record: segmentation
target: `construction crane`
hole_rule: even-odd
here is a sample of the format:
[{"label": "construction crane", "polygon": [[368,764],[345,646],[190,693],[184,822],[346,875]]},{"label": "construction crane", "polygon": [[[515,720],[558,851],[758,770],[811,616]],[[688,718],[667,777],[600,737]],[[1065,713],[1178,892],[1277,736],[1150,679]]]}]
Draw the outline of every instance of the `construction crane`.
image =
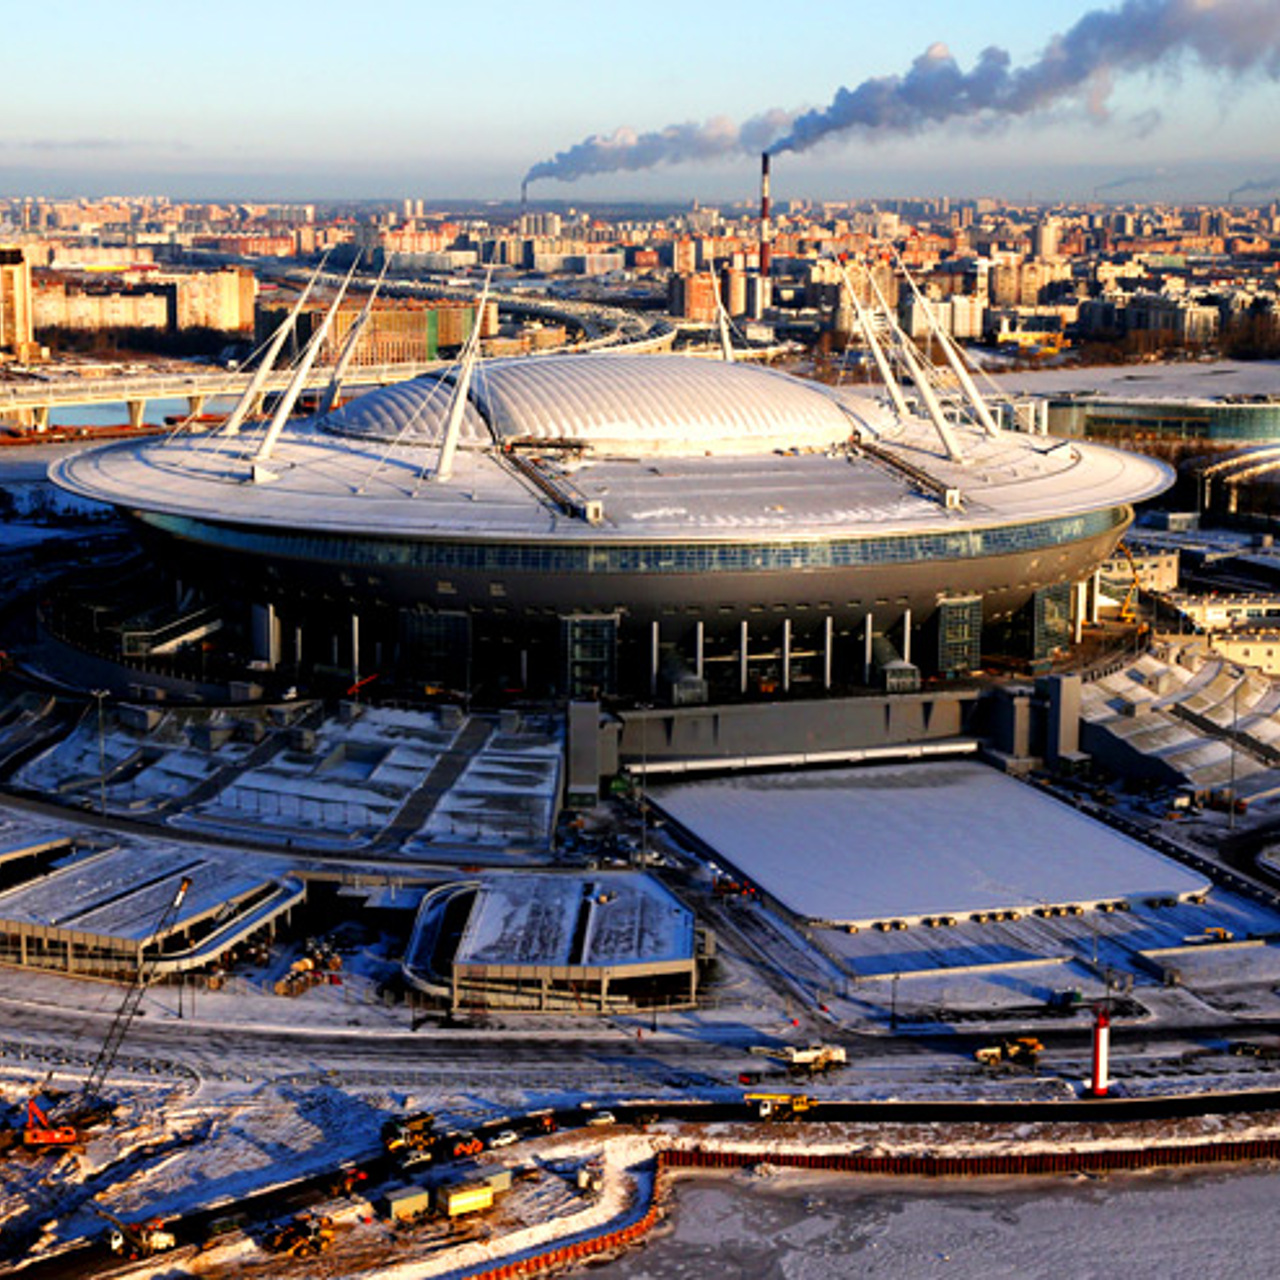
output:
[{"label": "construction crane", "polygon": [[806,1095],[800,1094],[756,1092],[743,1094],[744,1104],[754,1107],[760,1120],[787,1121],[794,1120],[814,1108],[817,1104],[816,1100]]},{"label": "construction crane", "polygon": [[153,932],[156,949],[149,955],[144,955],[80,1091],[71,1103],[53,1108],[53,1119],[38,1106],[34,1094],[28,1101],[27,1116],[22,1135],[23,1146],[38,1148],[69,1147],[81,1141],[81,1129],[101,1106],[100,1091],[114,1064],[121,1046],[159,963],[163,938],[170,928],[192,883],[191,878],[183,876],[173,897],[165,906]]},{"label": "construction crane", "polygon": [[137,969],[81,1090],[78,1101],[81,1105],[92,1105],[98,1101],[101,1088],[114,1064],[122,1043],[134,1019],[159,963],[164,937],[171,927],[192,884],[191,877],[183,876],[173,898],[164,909],[153,931],[154,949],[149,955],[144,952]]}]

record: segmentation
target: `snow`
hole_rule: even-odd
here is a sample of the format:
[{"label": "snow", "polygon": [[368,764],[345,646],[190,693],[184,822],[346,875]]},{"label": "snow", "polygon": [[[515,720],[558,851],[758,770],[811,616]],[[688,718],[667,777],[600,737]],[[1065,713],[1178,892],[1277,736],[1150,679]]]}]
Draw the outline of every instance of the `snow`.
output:
[{"label": "snow", "polygon": [[1088,902],[1160,894],[1180,896],[1204,889],[1204,879],[1023,784],[982,765],[967,761],[922,763],[804,774],[755,775],[650,790],[653,801],[797,915],[814,920],[869,924],[879,920],[1000,909],[1030,910],[1043,904]]},{"label": "snow", "polygon": [[[619,965],[685,959],[693,952],[693,915],[649,875],[621,872],[593,878],[553,874],[488,875],[483,878],[455,957],[459,964],[588,965]],[[575,946],[583,917],[582,942]]]}]

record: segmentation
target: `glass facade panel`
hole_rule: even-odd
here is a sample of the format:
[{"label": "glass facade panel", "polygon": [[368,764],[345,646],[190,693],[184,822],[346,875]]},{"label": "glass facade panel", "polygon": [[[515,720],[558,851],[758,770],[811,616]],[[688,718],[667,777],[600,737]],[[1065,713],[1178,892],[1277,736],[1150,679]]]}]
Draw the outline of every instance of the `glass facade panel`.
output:
[{"label": "glass facade panel", "polygon": [[144,512],[140,517],[153,527],[185,539],[264,556],[354,567],[515,574],[657,575],[720,572],[774,572],[975,559],[1051,548],[1076,542],[1114,530],[1130,518],[1130,508],[1122,507],[1055,519],[958,531],[757,542],[673,542],[639,544],[454,541],[380,537],[230,526],[179,516]]}]

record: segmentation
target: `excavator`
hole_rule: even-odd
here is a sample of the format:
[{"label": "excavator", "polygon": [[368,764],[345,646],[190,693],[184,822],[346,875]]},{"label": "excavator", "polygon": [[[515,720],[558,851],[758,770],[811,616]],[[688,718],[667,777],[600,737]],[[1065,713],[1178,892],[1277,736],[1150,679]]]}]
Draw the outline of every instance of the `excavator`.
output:
[{"label": "excavator", "polygon": [[265,1242],[270,1251],[296,1257],[314,1256],[329,1250],[336,1235],[331,1217],[302,1213],[273,1232]]}]

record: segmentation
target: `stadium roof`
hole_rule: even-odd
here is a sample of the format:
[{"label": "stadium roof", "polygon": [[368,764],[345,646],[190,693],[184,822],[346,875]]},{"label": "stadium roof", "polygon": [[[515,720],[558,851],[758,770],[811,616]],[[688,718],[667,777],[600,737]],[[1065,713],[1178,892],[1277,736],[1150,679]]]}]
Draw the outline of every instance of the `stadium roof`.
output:
[{"label": "stadium roof", "polygon": [[[250,429],[233,438],[198,435],[125,442],[61,459],[50,468],[53,480],[80,496],[160,516],[251,526],[418,538],[687,541],[816,538],[924,530],[942,533],[1119,508],[1161,492],[1170,483],[1170,469],[1153,459],[1081,442],[955,427],[964,451],[960,462],[942,456],[934,427],[919,419],[900,420],[868,395],[850,395],[769,370],[681,356],[563,356],[492,362],[476,371],[463,428],[476,447],[460,449],[449,482],[431,481],[440,450],[421,447],[438,439],[449,397],[429,379],[368,393],[328,419],[289,423],[273,452],[269,481],[255,484],[253,461],[261,433]],[[602,519],[590,523],[558,502],[492,445],[520,440],[581,442],[582,450],[545,450],[539,466],[555,483],[602,507]],[[938,500],[938,486],[958,489],[963,503],[953,510]],[[850,444],[875,440],[881,456],[872,458]],[[912,468],[933,478],[934,491],[912,480]]]}]

